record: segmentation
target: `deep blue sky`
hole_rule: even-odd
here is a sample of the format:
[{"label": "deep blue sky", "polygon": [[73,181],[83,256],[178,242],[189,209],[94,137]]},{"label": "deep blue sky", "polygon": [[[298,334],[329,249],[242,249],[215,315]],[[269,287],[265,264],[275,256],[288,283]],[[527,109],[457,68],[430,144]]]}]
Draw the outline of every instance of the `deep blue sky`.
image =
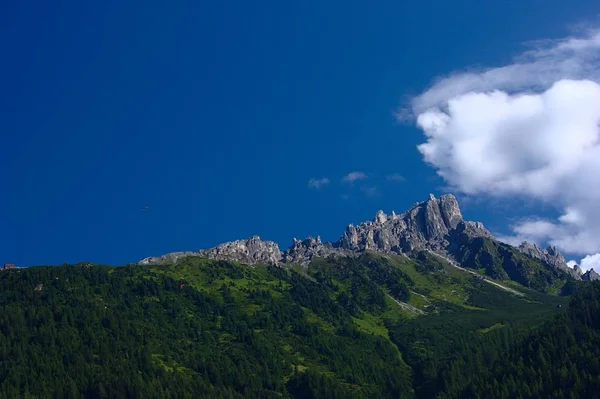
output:
[{"label": "deep blue sky", "polygon": [[[0,152],[0,261],[26,265],[86,261],[121,264],[175,250],[193,250],[256,234],[287,247],[293,238],[320,234],[326,240],[337,240],[347,223],[371,219],[377,209],[403,211],[430,193],[443,193],[433,170],[424,164],[415,147],[424,137],[415,127],[396,124],[393,112],[403,101],[427,87],[435,77],[469,66],[502,64],[521,51],[523,41],[564,36],[572,25],[600,13],[595,1],[538,0],[534,1],[270,1],[86,2],[28,2],[8,0],[0,4]],[[498,230],[515,216],[515,210],[483,202],[464,203],[463,214]],[[363,171],[371,178],[350,188],[339,181],[351,171]],[[307,188],[307,180],[327,176],[332,183],[318,191]],[[399,173],[407,179],[402,183],[385,181],[386,174]],[[360,187],[376,187],[379,195],[369,196]]]}]

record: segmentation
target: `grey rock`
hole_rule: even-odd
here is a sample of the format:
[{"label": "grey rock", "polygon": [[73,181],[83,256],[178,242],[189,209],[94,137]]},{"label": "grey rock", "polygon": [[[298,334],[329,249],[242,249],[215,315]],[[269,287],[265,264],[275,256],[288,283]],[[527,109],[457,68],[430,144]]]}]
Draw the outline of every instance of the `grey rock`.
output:
[{"label": "grey rock", "polygon": [[199,251],[199,256],[205,257],[210,259],[234,261],[251,265],[259,263],[277,265],[281,260],[282,254],[277,244],[272,241],[262,241],[259,236],[255,235],[245,240],[238,240],[221,244],[216,247],[206,250]]},{"label": "grey rock", "polygon": [[320,236],[315,237],[317,238],[309,237],[301,241],[295,238],[294,237],[292,246],[282,253],[282,263],[289,264],[297,264],[303,266],[308,266],[311,261],[316,257],[324,258],[329,257],[352,256],[356,253],[339,248],[334,247],[332,243],[322,243]]},{"label": "grey rock", "polygon": [[428,200],[416,204],[405,213],[397,215],[393,212],[389,216],[380,211],[376,215],[373,221],[362,223],[356,226],[350,224],[340,239],[335,245],[348,250],[355,251],[373,250],[380,252],[398,252],[409,253],[425,249],[443,253],[449,245],[449,233],[463,223],[462,232],[471,236],[480,236],[493,237],[481,223],[469,222],[464,222],[457,200],[452,194],[442,195],[439,200],[430,194]]},{"label": "grey rock", "polygon": [[376,214],[376,216],[373,221],[374,223],[383,224],[388,220],[388,216],[381,210],[379,210]]},{"label": "grey rock", "polygon": [[596,273],[593,269],[590,269],[589,271],[585,273],[581,276],[582,280],[589,281],[595,281],[600,280],[600,274]]},{"label": "grey rock", "polygon": [[463,220],[462,214],[457,200],[455,196],[451,194],[445,194],[441,196],[439,201],[440,207],[445,224],[450,228],[453,229]]},{"label": "grey rock", "polygon": [[[323,243],[320,237],[309,237],[303,240],[293,239],[292,245],[282,253],[276,243],[271,241],[262,241],[257,235],[245,240],[239,240],[225,243],[211,249],[192,252],[176,252],[157,257],[144,258],[139,264],[156,264],[173,263],[186,256],[194,256],[212,259],[233,261],[248,264],[296,265],[307,266],[315,258],[347,256],[356,256],[365,251],[372,251],[382,253],[393,253],[414,256],[423,251],[430,251],[452,259],[463,259],[465,247],[468,251],[471,243],[480,238],[495,239],[481,222],[464,221],[456,196],[449,194],[443,195],[438,199],[430,193],[428,200],[416,204],[404,213],[398,214],[392,211],[389,215],[379,210],[373,219],[357,225],[349,224],[340,239],[334,243]],[[598,274],[592,271],[581,276],[581,270],[569,268],[564,258],[555,247],[548,247],[543,251],[533,244],[523,243],[518,248],[522,253],[544,262],[548,265],[566,272],[576,278],[598,279]],[[492,257],[489,253],[481,255]]]},{"label": "grey rock", "polygon": [[573,269],[568,266],[565,259],[556,247],[548,246],[545,250],[541,250],[536,244],[525,241],[516,248],[521,252],[527,255],[540,260],[553,267],[561,270],[567,273],[576,279],[580,279],[581,273]]},{"label": "grey rock", "polygon": [[200,257],[217,260],[227,260],[252,265],[259,263],[278,265],[281,260],[282,255],[277,243],[270,241],[262,241],[257,235],[245,240],[238,240],[224,243],[210,249],[193,252],[177,252],[171,253],[157,257],[148,257],[137,263],[142,264],[167,264],[177,262],[179,259],[190,256]]},{"label": "grey rock", "polygon": [[145,258],[138,262],[138,264],[146,265],[151,264],[169,264],[177,262],[177,260],[190,256],[200,256],[198,252],[185,251],[187,252],[175,252],[156,257],[149,257]]},{"label": "grey rock", "polygon": [[494,238],[492,234],[486,229],[482,222],[465,221],[461,221],[457,226],[457,230],[461,230],[470,237],[481,237]]},{"label": "grey rock", "polygon": [[580,267],[580,266],[576,264],[573,268],[573,271],[579,276],[581,276],[583,274],[583,270]]},{"label": "grey rock", "polygon": [[262,241],[257,235],[248,239],[225,243],[211,249],[194,252],[179,252],[143,259],[140,264],[172,263],[185,256],[197,256],[212,259],[227,260],[250,264],[262,263],[273,264],[293,264],[308,265],[313,258],[333,256],[352,256],[364,251],[373,251],[387,253],[409,253],[426,249],[443,253],[448,246],[449,232],[461,227],[461,232],[473,236],[492,236],[481,224],[463,221],[461,212],[456,198],[450,194],[443,195],[437,200],[431,193],[427,201],[417,203],[405,213],[399,214],[392,212],[389,216],[380,210],[371,221],[364,222],[356,226],[352,224],[348,225],[342,237],[336,243],[323,243],[319,237],[315,238],[310,237],[302,241],[294,239],[292,246],[284,252],[280,251],[276,243],[269,241]]}]

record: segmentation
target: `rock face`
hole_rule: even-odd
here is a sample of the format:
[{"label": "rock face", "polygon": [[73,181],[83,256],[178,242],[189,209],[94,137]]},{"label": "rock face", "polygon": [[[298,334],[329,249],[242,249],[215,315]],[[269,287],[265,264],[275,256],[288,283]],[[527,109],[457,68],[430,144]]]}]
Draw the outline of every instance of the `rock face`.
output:
[{"label": "rock face", "polygon": [[583,270],[581,269],[579,265],[574,265],[573,269],[575,273],[579,276],[581,276],[583,274]]},{"label": "rock face", "polygon": [[564,257],[560,253],[556,247],[549,246],[544,250],[542,250],[535,244],[525,241],[517,247],[519,251],[534,258],[541,260],[547,264],[563,271],[567,273],[576,279],[580,279],[581,272],[578,273],[573,267],[573,269],[568,266]]},{"label": "rock face", "polygon": [[442,195],[438,200],[431,193],[428,200],[414,205],[411,209],[400,215],[393,214],[387,215],[379,211],[373,220],[355,226],[351,224],[347,227],[345,233],[335,245],[337,247],[354,251],[370,250],[382,252],[400,252],[409,253],[421,250],[444,251],[451,244],[448,240],[450,232],[460,227],[462,233],[475,237],[481,236],[492,237],[481,223],[463,221],[461,212],[456,198],[451,194]]},{"label": "rock face", "polygon": [[600,280],[600,274],[596,273],[593,269],[590,269],[589,271],[585,273],[581,276],[582,280],[589,281],[595,281]]},{"label": "rock face", "polygon": [[322,243],[320,236],[315,237],[317,238],[309,237],[304,240],[299,240],[294,237],[292,246],[285,251],[282,255],[282,262],[289,264],[298,264],[306,267],[314,257],[346,256],[350,256],[354,254],[352,251],[346,251],[340,248],[336,248],[330,243]]},{"label": "rock face", "polygon": [[187,256],[196,256],[219,260],[229,260],[252,265],[258,263],[275,264],[298,264],[307,266],[314,257],[345,256],[353,256],[366,250],[387,253],[401,253],[410,254],[416,251],[427,250],[443,253],[449,248],[454,237],[492,237],[481,223],[463,221],[461,212],[456,198],[451,194],[442,195],[438,200],[431,193],[428,200],[416,204],[406,212],[398,215],[394,211],[389,215],[379,210],[373,220],[356,225],[348,225],[342,237],[336,243],[323,243],[319,237],[302,240],[294,239],[292,246],[282,253],[276,243],[271,241],[262,241],[257,235],[245,240],[239,240],[225,243],[211,249],[194,252],[177,252],[157,257],[146,258],[138,263],[143,264],[171,263]]},{"label": "rock face", "polygon": [[281,261],[282,255],[278,245],[272,241],[263,241],[257,236],[253,236],[246,240],[238,240],[225,243],[211,249],[199,251],[199,256],[217,260],[228,260],[247,264],[251,265],[259,263],[272,264],[276,265]]},{"label": "rock face", "polygon": [[227,260],[252,265],[259,263],[272,264],[277,265],[281,261],[282,255],[278,246],[275,242],[269,241],[262,241],[257,235],[245,240],[238,240],[221,244],[216,247],[206,250],[202,250],[195,252],[177,252],[171,253],[157,257],[148,257],[137,263],[142,264],[164,264],[176,262],[178,259],[190,256],[200,257],[217,260]]},{"label": "rock face", "polygon": [[149,257],[145,258],[138,262],[138,264],[146,265],[149,264],[167,264],[176,262],[178,259],[190,256],[200,256],[198,252],[193,252],[188,251],[184,252],[175,252],[156,257]]},{"label": "rock face", "polygon": [[[185,256],[195,256],[218,260],[227,260],[247,264],[298,265],[307,266],[316,257],[356,256],[365,251],[402,254],[415,257],[422,251],[430,251],[452,259],[467,267],[485,268],[489,276],[504,279],[516,279],[524,284],[537,285],[543,290],[545,276],[553,278],[565,272],[579,280],[582,272],[570,268],[561,254],[552,246],[542,251],[531,243],[524,243],[516,249],[495,240],[491,233],[479,222],[464,221],[456,197],[451,194],[443,195],[438,199],[430,193],[428,200],[418,203],[402,214],[378,212],[372,220],[357,225],[349,224],[340,239],[334,243],[323,243],[320,237],[309,237],[303,240],[294,239],[290,247],[282,252],[275,242],[261,240],[258,236],[225,243],[211,249],[194,252],[177,252],[157,257],[145,258],[139,264],[157,264],[172,263]],[[592,271],[583,275],[588,279],[597,279],[599,275]],[[533,258],[537,260],[533,266],[526,258]]]}]

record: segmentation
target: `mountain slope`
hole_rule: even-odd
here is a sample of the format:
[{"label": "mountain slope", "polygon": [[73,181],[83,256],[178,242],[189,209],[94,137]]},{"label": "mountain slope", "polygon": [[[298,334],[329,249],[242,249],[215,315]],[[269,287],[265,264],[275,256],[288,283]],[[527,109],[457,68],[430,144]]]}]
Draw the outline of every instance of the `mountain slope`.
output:
[{"label": "mountain slope", "polygon": [[547,318],[564,299],[524,289],[527,298],[511,295],[423,252],[417,261],[402,256],[365,253],[359,256],[316,260],[307,268],[290,269],[268,266],[250,267],[229,262],[208,260],[192,256],[168,265],[135,265],[115,268],[87,265],[18,269],[0,272],[0,397],[81,397],[254,397],[413,397],[420,394],[422,374],[412,352],[421,344],[399,340],[398,329],[440,319],[463,320],[464,325],[454,325],[449,333],[465,336],[478,329],[517,323],[536,324]]},{"label": "mountain slope", "polygon": [[332,298],[323,286],[296,273],[273,267],[256,269],[223,262],[214,262],[191,258],[175,266],[105,268],[96,266],[42,267],[0,273],[0,307],[0,397],[51,397],[55,394],[61,397],[178,397],[290,397],[309,390],[316,395],[324,389],[334,397],[411,397],[410,369],[404,364],[397,349],[388,339],[361,331],[346,310]]},{"label": "mountain slope", "polygon": [[461,266],[480,271],[497,280],[510,280],[539,291],[557,292],[570,279],[582,280],[581,273],[567,265],[563,256],[554,248],[550,247],[543,251],[533,244],[525,243],[516,248],[497,241],[480,222],[464,221],[457,199],[452,194],[446,194],[437,199],[432,195],[425,201],[417,203],[409,210],[401,214],[378,212],[374,219],[355,226],[350,223],[337,243],[323,243],[319,237],[300,240],[294,238],[292,246],[283,252],[273,241],[262,241],[258,236],[226,243],[211,249],[194,252],[179,252],[143,259],[139,264],[158,264],[174,262],[183,257],[194,256],[219,260],[228,260],[249,264],[268,264],[290,267],[297,265],[307,267],[314,259],[323,258],[356,257],[368,251],[386,254],[404,255],[413,258],[423,251],[428,251],[450,258]]},{"label": "mountain slope", "polygon": [[448,250],[462,266],[481,271],[494,279],[503,280],[511,280],[519,283],[526,287],[535,289],[539,291],[549,291],[556,292],[572,277],[560,269],[549,265],[540,260],[523,253],[513,247],[486,237],[473,237],[458,230],[453,231],[453,244]]},{"label": "mountain slope", "polygon": [[[319,237],[295,240],[290,248],[282,252],[276,243],[255,237],[222,244],[209,250],[178,252],[145,259],[134,265],[113,268],[88,264],[5,270],[0,275],[0,397],[129,397],[152,398],[180,397],[257,398],[381,398],[484,397],[485,389],[493,389],[501,397],[507,397],[499,384],[510,386],[507,392],[547,392],[548,387],[559,387],[557,397],[565,397],[569,383],[585,394],[596,385],[594,376],[580,370],[584,366],[594,370],[598,357],[595,351],[583,357],[571,348],[573,334],[561,332],[572,327],[585,346],[598,344],[592,307],[585,307],[584,318],[565,317],[544,325],[567,305],[566,295],[585,293],[594,304],[600,294],[592,281],[599,276],[570,269],[554,247],[543,250],[527,242],[516,248],[498,241],[478,222],[464,221],[455,196],[445,195],[438,199],[432,196],[401,214],[378,212],[374,220],[348,227],[337,243],[323,243]],[[556,361],[579,376],[574,379],[565,378],[563,369],[527,388],[516,378],[525,372],[520,363],[531,365],[537,360]],[[542,356],[524,344],[550,340],[551,346],[578,356],[584,363],[570,366],[558,349],[547,348]],[[498,377],[487,375],[487,364],[494,365]],[[552,335],[541,337],[538,327],[548,328]],[[515,370],[506,359],[520,362]],[[532,379],[540,376],[527,369]]]},{"label": "mountain slope", "polygon": [[600,284],[594,283],[579,288],[573,297],[567,310],[558,314],[556,318],[520,341],[518,345],[511,347],[507,352],[506,356],[498,357],[492,365],[478,369],[466,379],[470,382],[462,389],[461,396],[488,398],[510,398],[519,396],[527,398],[544,397],[567,398],[596,398],[600,389]]}]

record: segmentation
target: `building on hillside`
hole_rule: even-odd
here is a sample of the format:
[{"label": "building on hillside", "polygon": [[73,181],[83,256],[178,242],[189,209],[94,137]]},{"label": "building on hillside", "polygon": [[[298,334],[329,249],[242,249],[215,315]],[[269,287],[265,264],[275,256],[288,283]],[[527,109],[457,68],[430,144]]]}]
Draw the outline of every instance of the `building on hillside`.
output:
[{"label": "building on hillside", "polygon": [[13,263],[5,263],[3,266],[3,270],[11,269],[15,268],[15,264]]}]

